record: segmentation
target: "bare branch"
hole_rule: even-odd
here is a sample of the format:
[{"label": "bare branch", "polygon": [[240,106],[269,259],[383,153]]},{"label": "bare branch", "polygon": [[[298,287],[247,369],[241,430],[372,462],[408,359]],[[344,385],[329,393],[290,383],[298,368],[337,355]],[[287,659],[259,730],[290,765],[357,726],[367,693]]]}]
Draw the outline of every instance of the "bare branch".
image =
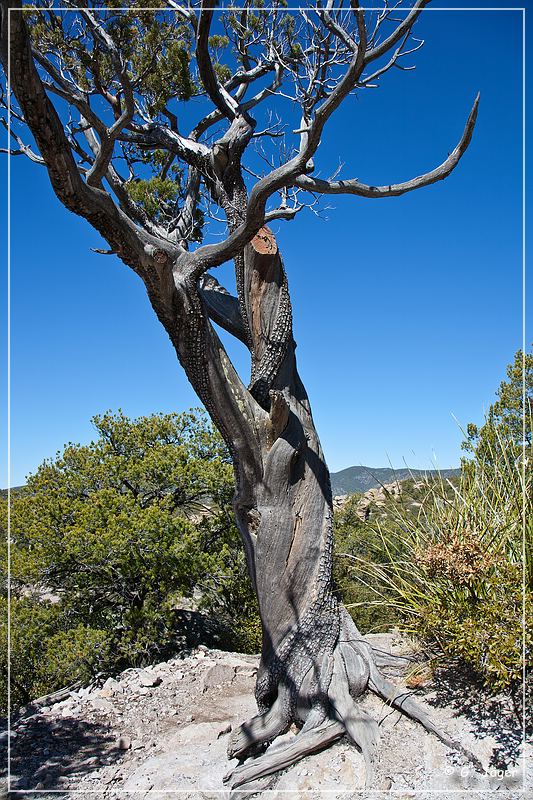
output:
[{"label": "bare branch", "polygon": [[175,223],[171,226],[170,231],[175,231],[175,236],[183,247],[187,247],[187,240],[192,237],[195,226],[195,212],[197,208],[199,197],[201,184],[199,171],[194,168],[190,168],[188,177],[184,203],[179,216]]},{"label": "bare branch", "polygon": [[305,207],[303,204],[297,207],[293,207],[281,206],[276,209],[266,212],[264,220],[266,224],[279,219],[288,220],[293,220],[297,213]]},{"label": "bare branch", "polygon": [[133,89],[126,69],[122,62],[122,58],[120,52],[112,38],[105,29],[96,19],[90,11],[82,9],[80,13],[86,19],[94,36],[103,46],[110,57],[120,82],[124,99],[124,110],[109,129],[105,128],[98,131],[100,136],[100,146],[94,162],[87,176],[87,184],[93,186],[100,186],[102,179],[106,173],[112,158],[115,142],[124,128],[134,119],[135,107]]},{"label": "bare branch", "polygon": [[94,113],[86,99],[74,84],[67,80],[64,76],[46,56],[34,47],[32,47],[32,53],[35,59],[55,83],[46,82],[46,88],[50,91],[59,96],[77,109],[101,135],[105,132],[105,125],[99,117]]},{"label": "bare branch", "polygon": [[394,52],[390,60],[382,67],[360,81],[362,86],[369,86],[376,80],[392,68],[395,67],[405,70],[414,69],[414,67],[405,67],[398,64],[399,57],[400,58],[413,53],[420,49],[424,43],[422,39],[415,47],[406,50],[402,50],[408,40],[411,32],[408,32],[397,49]]},{"label": "bare branch", "polygon": [[[0,152],[15,156],[22,155],[27,157],[35,163],[42,165],[46,165],[44,159],[33,151],[30,146],[25,144],[11,126],[10,131],[11,136],[18,145],[18,149],[6,148],[0,148]],[[5,129],[8,130],[8,125],[5,119],[2,118],[0,121]]]},{"label": "bare branch", "polygon": [[316,109],[312,120],[303,119],[300,149],[298,160],[305,165],[313,156],[317,150],[324,127],[328,119],[356,86],[364,68],[367,37],[364,14],[360,7],[358,2],[354,2],[355,12],[357,23],[359,40],[348,67],[342,78],[330,92],[320,106]]},{"label": "bare branch", "polygon": [[209,51],[209,37],[211,24],[213,16],[213,9],[208,7],[212,4],[207,0],[202,0],[200,16],[198,21],[197,36],[196,58],[202,83],[208,95],[223,116],[231,120],[235,118],[237,104],[233,97],[220,84],[217,79]]},{"label": "bare branch", "polygon": [[163,149],[174,154],[186,163],[201,169],[209,162],[210,148],[191,137],[187,138],[164,126],[152,122],[143,126],[136,125],[135,130],[123,131],[118,136],[119,140],[135,144],[140,148],[149,149]]},{"label": "bare branch", "polygon": [[430,0],[416,0],[414,5],[403,21],[396,29],[393,33],[382,42],[366,52],[365,57],[365,65],[380,57],[386,53],[411,31],[414,24],[424,7],[429,4]]},{"label": "bare branch", "polygon": [[372,198],[376,198],[397,196],[434,183],[447,177],[457,165],[465,152],[470,142],[476,121],[480,96],[478,92],[466,124],[462,137],[453,151],[443,163],[433,170],[404,183],[394,184],[386,186],[370,186],[355,180],[326,181],[308,176],[298,176],[294,184],[308,191],[326,194],[352,194]]},{"label": "bare branch", "polygon": [[208,315],[215,323],[247,345],[247,340],[238,299],[227,292],[212,275],[202,275],[199,285],[199,293]]},{"label": "bare branch", "polygon": [[198,24],[197,20],[197,16],[195,12],[192,8],[187,8],[182,5],[174,0],[168,0],[167,5],[174,9],[176,13],[180,18],[189,23],[192,27],[195,32]]}]

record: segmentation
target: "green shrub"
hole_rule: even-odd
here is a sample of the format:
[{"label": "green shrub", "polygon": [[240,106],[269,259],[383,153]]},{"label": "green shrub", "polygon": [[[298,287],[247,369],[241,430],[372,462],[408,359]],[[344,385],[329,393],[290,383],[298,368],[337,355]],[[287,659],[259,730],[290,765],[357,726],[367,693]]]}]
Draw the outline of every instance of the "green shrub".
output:
[{"label": "green shrub", "polygon": [[[358,515],[358,505],[361,498],[361,494],[355,494],[346,500],[343,506],[334,513],[334,545],[333,578],[337,593],[362,633],[388,630],[398,622],[398,613],[394,608],[376,599],[376,589],[381,583],[375,581],[374,576],[367,575],[365,579],[355,573],[352,563],[353,556],[378,564],[386,556],[381,547],[381,538],[374,528]],[[381,591],[387,593],[382,586]]]},{"label": "green shrub", "polygon": [[[27,598],[13,597],[11,603],[11,705],[13,709],[26,704],[37,697],[47,694],[78,681],[86,683],[95,677],[97,672],[111,663],[109,632],[90,628],[80,623],[75,628],[69,628],[67,620],[58,604]],[[0,708],[4,713],[7,708],[7,662],[3,657],[1,671]],[[7,655],[7,624],[0,627],[0,653]],[[0,602],[0,606],[3,620],[7,615],[7,602],[4,597]]]},{"label": "green shrub", "polygon": [[[521,373],[515,367],[523,362],[520,352],[508,373],[511,382],[520,380],[520,393],[504,381],[498,393],[498,403],[491,407],[484,426],[479,430],[469,425],[468,448],[473,456],[463,466],[460,482],[428,479],[421,484],[422,499],[416,514],[403,503],[389,503],[386,516],[370,518],[361,537],[367,539],[380,553],[379,559],[371,552],[354,552],[347,555],[353,566],[353,576],[372,592],[379,605],[397,614],[400,625],[408,632],[436,646],[441,653],[461,659],[477,672],[491,689],[497,690],[516,685],[521,679],[523,668],[530,669],[533,640],[533,579],[531,555],[533,548],[533,466],[531,400],[533,393],[533,356],[526,358],[526,431],[516,397],[521,395]],[[504,398],[514,398],[507,409],[503,404]]]},{"label": "green shrub", "polygon": [[[257,612],[231,507],[234,481],[230,460],[222,440],[200,413],[157,415],[129,421],[121,412],[94,418],[98,437],[87,446],[68,444],[56,458],[43,463],[22,491],[11,495],[12,708],[77,680],[87,681],[98,672],[116,672],[128,666],[141,666],[167,657],[185,644],[178,607],[183,597],[194,598],[205,612],[213,616],[232,645],[257,650],[254,634]],[[0,649],[4,663],[8,636],[1,630]],[[1,500],[2,526],[6,527],[7,503]],[[6,586],[1,586],[1,594],[5,611]],[[0,555],[5,563],[5,548]]]},{"label": "green shrub", "polygon": [[[511,495],[501,496],[496,506],[486,483],[487,475],[482,469],[466,473],[450,500],[445,485],[435,482],[427,484],[428,495],[416,519],[404,514],[401,505],[387,521],[370,523],[381,540],[382,551],[388,556],[379,563],[356,557],[359,573],[367,585],[371,584],[379,603],[396,611],[401,626],[410,633],[436,643],[444,654],[460,657],[485,679],[486,683],[495,689],[504,688],[519,680],[522,672],[522,565],[520,559],[521,518],[516,512],[522,490],[519,470],[514,480],[504,485]],[[531,651],[531,630],[532,615],[531,590],[526,593],[526,615],[531,629],[526,639],[527,652]]]}]

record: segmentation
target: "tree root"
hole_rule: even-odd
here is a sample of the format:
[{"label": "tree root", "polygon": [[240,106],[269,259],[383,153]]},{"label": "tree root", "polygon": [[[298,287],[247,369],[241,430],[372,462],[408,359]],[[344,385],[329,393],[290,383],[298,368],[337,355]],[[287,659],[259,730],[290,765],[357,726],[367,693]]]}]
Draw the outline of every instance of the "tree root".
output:
[{"label": "tree root", "polygon": [[291,724],[291,718],[284,712],[287,706],[286,697],[286,692],[280,689],[280,693],[271,708],[263,714],[256,715],[246,723],[242,724],[232,733],[227,747],[228,758],[242,759],[264,744],[271,741],[288,730]]},{"label": "tree root", "polygon": [[228,748],[228,755],[242,760],[287,731],[293,721],[302,728],[291,741],[283,745],[270,744],[264,753],[240,765],[223,779],[239,792],[235,796],[262,790],[265,777],[287,768],[301,759],[324,748],[345,735],[360,749],[365,760],[367,789],[373,783],[379,758],[380,733],[378,723],[367,714],[356,701],[369,689],[391,706],[420,724],[452,750],[460,753],[478,770],[484,770],[479,760],[434,724],[429,713],[417,703],[410,692],[386,680],[379,671],[376,661],[389,664],[396,658],[379,653],[382,658],[376,658],[372,647],[361,636],[350,617],[343,612],[340,633],[332,654],[317,656],[314,668],[306,670],[299,680],[296,694],[294,685],[280,684],[277,697],[269,710],[254,717],[233,733]]},{"label": "tree root", "polygon": [[394,708],[400,711],[413,720],[420,723],[426,730],[434,735],[449,748],[460,753],[478,770],[484,772],[483,767],[479,759],[446,733],[435,725],[430,716],[414,699],[411,693],[405,689],[398,691],[397,687],[388,681],[381,675],[376,666],[371,665],[371,673],[369,683],[369,689]]},{"label": "tree root", "polygon": [[225,776],[224,782],[231,782],[232,789],[287,768],[308,755],[317,752],[343,736],[345,732],[344,725],[337,721],[329,720],[310,730],[301,730],[290,743],[282,747],[277,748],[273,746],[263,755],[251,762],[238,767],[232,772]]},{"label": "tree root", "polygon": [[[366,767],[366,782],[367,786],[372,783],[374,768],[380,736],[378,724],[354,702],[353,696],[357,691],[360,695],[368,683],[369,671],[368,667],[353,649],[346,645],[339,645],[335,652],[334,671],[332,680],[328,694],[333,712],[338,721],[342,723],[344,729],[350,740],[360,748],[364,758]],[[362,677],[360,669],[354,681],[354,673],[350,669],[359,661],[364,664],[365,669]]]}]

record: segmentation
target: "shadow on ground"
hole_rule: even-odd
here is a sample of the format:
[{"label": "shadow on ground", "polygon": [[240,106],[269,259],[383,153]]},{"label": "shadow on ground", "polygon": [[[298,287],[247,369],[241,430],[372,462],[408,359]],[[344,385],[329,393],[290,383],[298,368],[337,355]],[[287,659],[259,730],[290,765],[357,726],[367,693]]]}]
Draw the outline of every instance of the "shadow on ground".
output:
[{"label": "shadow on ground", "polygon": [[[10,786],[11,790],[48,789],[67,789],[81,777],[104,765],[108,765],[119,762],[124,752],[119,749],[116,738],[103,723],[79,721],[72,718],[56,719],[47,719],[42,713],[21,719],[14,724],[11,745],[11,782]],[[3,752],[0,757],[6,757],[7,746],[3,741]]]},{"label": "shadow on ground", "polygon": [[[462,715],[469,721],[476,736],[482,738],[489,736],[498,742],[491,759],[490,766],[503,771],[519,762],[523,737],[522,728],[522,705],[521,686],[516,691],[490,695],[477,676],[465,667],[457,663],[451,663],[436,670],[431,687],[433,696],[424,698],[429,705],[451,709],[458,715]],[[526,712],[531,734],[532,712],[530,708]]]}]

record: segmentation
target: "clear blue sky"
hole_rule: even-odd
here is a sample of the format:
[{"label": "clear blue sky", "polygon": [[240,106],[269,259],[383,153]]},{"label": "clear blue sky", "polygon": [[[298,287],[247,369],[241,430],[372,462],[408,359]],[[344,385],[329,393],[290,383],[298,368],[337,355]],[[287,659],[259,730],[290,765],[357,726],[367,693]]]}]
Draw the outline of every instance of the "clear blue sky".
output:
[{"label": "clear blue sky", "polygon": [[[449,11],[425,11],[415,33],[427,42],[415,56],[417,71],[389,73],[379,90],[367,91],[350,100],[326,130],[317,164],[327,175],[330,164],[345,161],[344,175],[377,184],[407,179],[438,164],[457,143],[476,92],[481,91],[480,113],[472,144],[459,167],[447,181],[397,199],[332,198],[327,222],[307,212],[292,222],[275,224],[292,291],[299,364],[310,398],[330,469],[335,471],[351,465],[429,467],[434,457],[441,468],[459,465],[461,434],[457,423],[479,422],[521,341],[522,21],[521,12]],[[129,416],[186,409],[199,404],[180,367],[168,339],[149,307],[141,281],[115,258],[96,255],[89,250],[103,244],[86,222],[65,211],[51,192],[45,171],[21,158],[12,159],[12,446],[11,481],[14,486],[68,441],[85,442],[92,437],[91,415],[121,407]],[[246,367],[241,349],[230,350],[242,371]],[[7,483],[4,460],[0,485]]]}]

